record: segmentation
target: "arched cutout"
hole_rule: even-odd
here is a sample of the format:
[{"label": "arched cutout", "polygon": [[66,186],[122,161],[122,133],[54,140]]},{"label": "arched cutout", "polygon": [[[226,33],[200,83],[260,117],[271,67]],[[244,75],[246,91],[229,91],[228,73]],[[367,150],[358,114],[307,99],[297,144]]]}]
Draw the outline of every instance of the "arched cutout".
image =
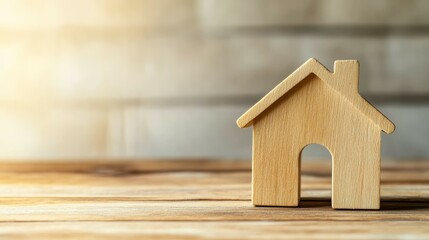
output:
[{"label": "arched cutout", "polygon": [[300,157],[302,161],[302,159],[309,160],[326,160],[331,159],[332,161],[332,155],[328,148],[321,144],[320,144],[312,143],[314,144],[309,144],[304,147],[301,151],[301,155]]},{"label": "arched cutout", "polygon": [[[300,177],[304,177],[319,178],[324,181],[331,181],[331,188],[322,190],[320,195],[316,196],[311,196],[301,195],[304,200],[324,200],[331,201],[332,191],[332,172],[333,156],[328,148],[321,144],[317,144],[313,143],[314,144],[309,144],[304,147],[301,151],[300,156],[300,164],[302,167],[302,163],[305,162],[309,163],[310,162],[322,161],[330,164],[322,166],[329,166],[332,171],[327,171],[327,169],[319,169],[318,165],[312,164],[308,164],[309,167],[301,168],[301,172]],[[327,175],[321,175],[322,171],[324,173],[330,173]],[[300,181],[301,184],[301,178]]]}]

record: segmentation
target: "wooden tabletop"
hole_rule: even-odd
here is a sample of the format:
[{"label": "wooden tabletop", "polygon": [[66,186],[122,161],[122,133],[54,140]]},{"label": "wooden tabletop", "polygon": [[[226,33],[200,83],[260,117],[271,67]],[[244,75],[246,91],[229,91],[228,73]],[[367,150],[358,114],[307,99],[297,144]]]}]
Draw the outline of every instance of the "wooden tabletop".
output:
[{"label": "wooden tabletop", "polygon": [[382,211],[373,211],[332,210],[330,206],[330,161],[303,162],[302,199],[299,208],[253,207],[250,201],[251,161],[177,160],[143,161],[98,161],[58,163],[26,163],[20,162],[0,163],[0,239],[158,239],[330,239],[334,238],[355,239],[429,239],[429,161],[384,161],[382,169]]}]

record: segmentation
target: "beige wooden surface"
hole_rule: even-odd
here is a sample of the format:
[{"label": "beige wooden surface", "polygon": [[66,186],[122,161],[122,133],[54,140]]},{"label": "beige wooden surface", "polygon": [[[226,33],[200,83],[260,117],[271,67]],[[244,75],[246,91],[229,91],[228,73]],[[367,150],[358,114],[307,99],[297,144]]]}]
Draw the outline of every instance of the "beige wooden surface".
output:
[{"label": "beige wooden surface", "polygon": [[300,208],[260,207],[255,209],[250,202],[250,184],[251,180],[250,161],[202,161],[198,160],[156,161],[137,161],[106,162],[102,161],[63,163],[0,163],[0,239],[140,239],[145,238],[168,239],[325,239],[337,238],[352,239],[370,238],[375,239],[429,239],[429,163],[424,161],[383,162],[381,193],[381,211],[363,211],[333,210],[330,206],[330,161],[303,162],[302,199]]}]

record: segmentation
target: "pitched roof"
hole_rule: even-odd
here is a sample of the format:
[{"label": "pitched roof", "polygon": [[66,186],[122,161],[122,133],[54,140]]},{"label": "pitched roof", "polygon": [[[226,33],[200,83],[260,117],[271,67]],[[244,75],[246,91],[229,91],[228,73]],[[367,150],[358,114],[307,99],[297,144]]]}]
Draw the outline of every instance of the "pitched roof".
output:
[{"label": "pitched roof", "polygon": [[[256,118],[270,106],[305,78],[312,73],[324,81],[340,94],[359,110],[363,114],[371,120],[385,132],[390,133],[394,131],[395,126],[392,122],[373,106],[360,96],[357,89],[358,69],[358,62],[354,60],[347,60],[335,61],[335,67],[334,72],[331,72],[315,59],[311,58],[274,88],[237,120],[237,125],[241,128],[249,127],[253,124],[253,120]],[[345,67],[356,66],[356,76],[344,75],[345,72],[337,71],[337,65],[341,65],[342,63]],[[356,79],[356,89],[349,86],[354,83],[347,82],[345,83],[343,78],[349,78],[354,76]],[[342,79],[343,81],[337,81]]]}]

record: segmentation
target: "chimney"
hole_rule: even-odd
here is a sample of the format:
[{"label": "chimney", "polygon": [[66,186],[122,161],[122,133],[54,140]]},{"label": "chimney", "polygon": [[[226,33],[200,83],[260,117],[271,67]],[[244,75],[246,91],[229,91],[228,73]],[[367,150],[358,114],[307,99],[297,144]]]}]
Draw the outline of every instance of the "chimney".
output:
[{"label": "chimney", "polygon": [[359,72],[359,62],[356,60],[337,60],[334,64],[334,75],[340,88],[345,90],[346,91],[357,92],[358,90]]}]

